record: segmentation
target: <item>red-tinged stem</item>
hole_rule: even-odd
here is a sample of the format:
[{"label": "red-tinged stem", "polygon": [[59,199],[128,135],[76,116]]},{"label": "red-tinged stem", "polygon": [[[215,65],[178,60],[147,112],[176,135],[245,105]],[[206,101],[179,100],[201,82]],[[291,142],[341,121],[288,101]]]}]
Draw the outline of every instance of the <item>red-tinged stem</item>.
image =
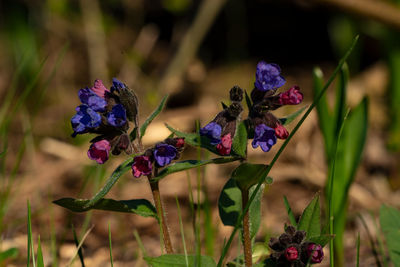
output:
[{"label": "red-tinged stem", "polygon": [[165,215],[162,204],[159,188],[159,182],[157,181],[151,181],[151,175],[148,176],[148,177],[156,209],[160,222],[161,230],[165,248],[168,254],[173,254],[174,252],[171,241],[169,233],[169,231],[165,217]]}]

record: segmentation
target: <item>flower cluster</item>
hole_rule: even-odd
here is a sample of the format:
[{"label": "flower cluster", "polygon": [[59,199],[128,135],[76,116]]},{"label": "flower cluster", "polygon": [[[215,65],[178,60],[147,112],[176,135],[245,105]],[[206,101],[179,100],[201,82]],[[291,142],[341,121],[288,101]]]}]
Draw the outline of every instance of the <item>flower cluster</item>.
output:
[{"label": "flower cluster", "polygon": [[[302,102],[303,96],[298,86],[294,86],[285,92],[275,94],[278,88],[282,87],[286,82],[278,65],[274,64],[269,64],[263,61],[258,63],[256,73],[256,79],[254,83],[254,88],[251,93],[251,97],[252,103],[249,108],[248,126],[249,138],[253,139],[252,144],[253,148],[261,147],[264,152],[268,152],[278,139],[286,139],[289,133],[279,120],[270,111],[278,108],[284,105],[296,105]],[[243,96],[243,91],[240,87],[236,86],[230,90],[230,96],[232,103],[229,107],[225,107],[214,119],[200,130],[200,134],[207,137],[211,145],[215,145],[218,152],[222,155],[229,155],[231,151],[232,141],[235,135],[237,122],[243,109],[241,103]]]},{"label": "flower cluster", "polygon": [[185,142],[183,138],[177,137],[179,138],[168,138],[162,142],[158,143],[152,148],[146,150],[143,155],[137,156],[134,159],[132,166],[132,172],[134,177],[138,178],[143,175],[146,176],[151,175],[153,171],[153,164],[157,168],[163,167],[170,164],[174,160],[178,159],[180,156],[180,154],[183,150]]},{"label": "flower cluster", "polygon": [[137,113],[137,99],[134,93],[123,83],[115,78],[113,78],[113,84],[109,91],[103,84],[101,80],[96,80],[92,88],[87,87],[79,90],[78,94],[81,104],[76,109],[76,113],[71,119],[71,124],[74,131],[72,135],[74,138],[77,134],[94,133],[99,135],[91,141],[91,145],[87,153],[89,158],[101,164],[108,160],[110,152],[115,155],[117,155],[124,151],[128,154],[132,153],[134,149],[127,133],[129,126],[128,120],[134,121]]},{"label": "flower cluster", "polygon": [[303,96],[298,86],[294,86],[285,92],[275,95],[277,89],[285,84],[286,80],[281,75],[281,71],[278,65],[274,64],[269,64],[263,61],[258,63],[256,73],[256,79],[254,84],[254,88],[251,93],[251,99],[253,103],[249,112],[249,122],[254,131],[254,135],[252,143],[253,148],[261,147],[264,152],[268,152],[277,141],[277,138],[282,139],[286,139],[289,134],[285,127],[282,124],[270,111],[278,108],[284,105],[296,105],[302,102]]},{"label": "flower cluster", "polygon": [[268,245],[274,251],[271,255],[271,258],[277,262],[277,266],[286,267],[304,267],[309,263],[313,264],[322,262],[324,255],[323,250],[321,245],[311,242],[304,240],[306,235],[305,231],[297,231],[295,227],[291,226],[287,226],[284,233],[277,238],[271,238]]},{"label": "flower cluster", "polygon": [[243,91],[239,86],[234,86],[230,91],[230,99],[232,103],[230,106],[224,108],[224,110],[217,114],[217,116],[209,123],[204,127],[200,129],[200,135],[208,137],[211,145],[215,145],[217,150],[219,154],[224,155],[229,155],[231,152],[232,142],[235,135],[236,129],[236,124],[240,114],[243,110],[241,103],[243,96]]}]

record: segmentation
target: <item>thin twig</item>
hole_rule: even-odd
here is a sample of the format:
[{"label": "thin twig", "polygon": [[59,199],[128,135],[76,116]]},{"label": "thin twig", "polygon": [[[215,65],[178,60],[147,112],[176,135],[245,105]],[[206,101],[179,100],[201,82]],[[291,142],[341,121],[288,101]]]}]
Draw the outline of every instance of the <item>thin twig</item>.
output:
[{"label": "thin twig", "polygon": [[[245,266],[247,267],[251,267],[252,265],[252,247],[250,233],[250,217],[248,208],[243,217],[243,246],[244,250]],[[244,210],[247,205],[249,193],[250,192],[246,189],[242,190],[242,207]]]}]

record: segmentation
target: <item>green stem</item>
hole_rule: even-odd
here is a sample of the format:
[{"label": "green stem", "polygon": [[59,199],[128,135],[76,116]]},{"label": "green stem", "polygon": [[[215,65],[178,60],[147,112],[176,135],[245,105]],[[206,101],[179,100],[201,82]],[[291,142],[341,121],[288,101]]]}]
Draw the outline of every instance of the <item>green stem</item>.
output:
[{"label": "green stem", "polygon": [[[247,209],[248,210],[244,213],[243,220],[243,246],[244,250],[245,266],[248,267],[252,267],[252,247],[250,233],[250,221],[249,210]],[[242,204],[243,210],[244,210],[247,204],[249,195],[249,190],[245,189],[240,191],[242,191]]]},{"label": "green stem", "polygon": [[162,204],[161,199],[159,188],[159,182],[157,181],[152,181],[151,179],[151,175],[148,176],[148,177],[156,209],[159,219],[159,221],[160,225],[165,248],[168,254],[173,254],[173,249],[169,233],[169,230],[166,222],[165,215]]}]

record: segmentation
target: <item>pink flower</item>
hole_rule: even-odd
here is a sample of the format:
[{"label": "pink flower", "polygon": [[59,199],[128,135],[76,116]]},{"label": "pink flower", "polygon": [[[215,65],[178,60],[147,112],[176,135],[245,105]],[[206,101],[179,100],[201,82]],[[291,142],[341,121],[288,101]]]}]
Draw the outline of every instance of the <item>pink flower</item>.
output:
[{"label": "pink flower", "polygon": [[221,142],[216,146],[217,151],[222,155],[229,155],[231,151],[232,141],[231,135],[232,134],[228,133],[221,138]]},{"label": "pink flower", "polygon": [[98,163],[100,164],[104,164],[108,159],[111,148],[109,141],[108,141],[104,139],[96,142],[92,144],[91,145],[87,153],[88,157],[92,160],[94,160]]},{"label": "pink flower", "polygon": [[324,255],[322,246],[318,244],[312,243],[307,246],[307,255],[310,259],[311,257],[311,263],[318,263],[322,262]]},{"label": "pink flower", "polygon": [[277,137],[277,138],[281,139],[285,139],[287,138],[289,134],[285,127],[280,124],[279,123],[275,129],[275,134]]},{"label": "pink flower", "polygon": [[134,161],[132,167],[132,172],[134,177],[138,178],[142,175],[147,175],[151,174],[152,170],[152,163],[149,156],[138,156],[134,158]]},{"label": "pink flower", "polygon": [[183,148],[185,143],[185,139],[183,138],[175,138],[176,144],[175,142],[175,147],[178,149]]},{"label": "pink flower", "polygon": [[298,86],[294,86],[287,91],[280,94],[279,95],[279,103],[282,105],[296,105],[302,102],[303,98],[303,94],[300,92],[300,88]]},{"label": "pink flower", "polygon": [[105,94],[105,92],[109,92],[103,84],[101,80],[96,79],[94,83],[94,87],[91,88],[92,91],[97,95],[103,98],[104,98]]},{"label": "pink flower", "polygon": [[285,252],[285,256],[288,261],[294,261],[298,259],[299,254],[297,248],[293,246],[291,246],[287,248]]}]

